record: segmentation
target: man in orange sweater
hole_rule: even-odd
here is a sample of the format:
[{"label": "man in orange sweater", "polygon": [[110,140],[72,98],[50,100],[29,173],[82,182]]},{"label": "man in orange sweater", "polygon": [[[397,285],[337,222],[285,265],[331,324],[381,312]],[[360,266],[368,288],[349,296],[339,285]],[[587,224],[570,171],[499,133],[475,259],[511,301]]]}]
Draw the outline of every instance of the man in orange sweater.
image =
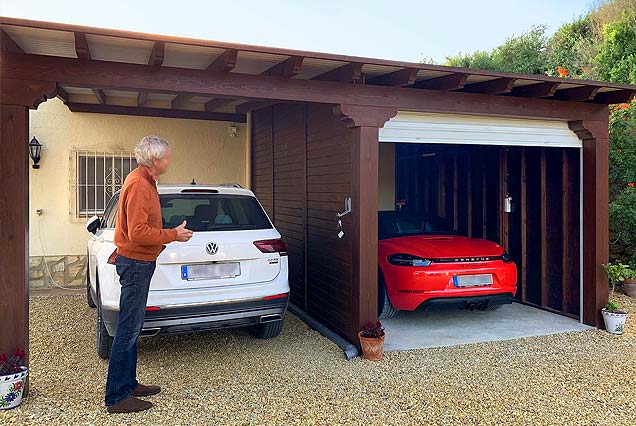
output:
[{"label": "man in orange sweater", "polygon": [[166,139],[156,136],[146,136],[135,146],[135,155],[139,166],[127,176],[120,194],[114,239],[117,248],[116,269],[120,278],[121,290],[119,310],[118,326],[111,350],[106,387],[105,403],[109,413],[122,413],[142,411],[152,407],[152,403],[138,398],[154,395],[160,392],[160,387],[155,385],[143,385],[137,382],[136,375],[137,353],[137,339],[142,329],[150,283],[155,269],[156,259],[166,244],[175,241],[187,242],[191,237],[193,232],[186,228],[186,222],[173,229],[162,229],[162,218],[160,202],[156,184],[158,177],[167,171],[172,156]]}]

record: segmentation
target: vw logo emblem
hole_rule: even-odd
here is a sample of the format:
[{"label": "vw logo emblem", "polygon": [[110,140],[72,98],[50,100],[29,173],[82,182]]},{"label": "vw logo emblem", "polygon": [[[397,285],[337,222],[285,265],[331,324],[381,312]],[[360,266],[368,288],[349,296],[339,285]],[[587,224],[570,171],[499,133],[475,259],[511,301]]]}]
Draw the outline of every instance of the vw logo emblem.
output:
[{"label": "vw logo emblem", "polygon": [[209,255],[213,255],[217,253],[218,249],[218,245],[217,244],[213,242],[209,242],[206,246],[206,251]]}]

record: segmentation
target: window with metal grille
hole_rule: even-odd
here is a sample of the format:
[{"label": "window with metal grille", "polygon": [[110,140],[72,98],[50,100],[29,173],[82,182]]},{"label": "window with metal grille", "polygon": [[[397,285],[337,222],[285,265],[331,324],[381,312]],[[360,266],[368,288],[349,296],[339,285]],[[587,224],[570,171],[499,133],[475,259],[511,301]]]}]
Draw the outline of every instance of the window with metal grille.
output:
[{"label": "window with metal grille", "polygon": [[116,191],[120,189],[127,175],[137,167],[137,162],[131,152],[99,152],[77,151],[76,156],[76,209],[78,216],[102,214],[106,206]]}]

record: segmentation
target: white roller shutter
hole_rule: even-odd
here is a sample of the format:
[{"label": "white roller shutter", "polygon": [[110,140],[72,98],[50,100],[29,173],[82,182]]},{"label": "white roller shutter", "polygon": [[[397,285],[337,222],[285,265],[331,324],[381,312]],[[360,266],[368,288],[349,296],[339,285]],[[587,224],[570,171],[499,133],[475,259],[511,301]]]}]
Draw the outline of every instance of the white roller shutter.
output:
[{"label": "white roller shutter", "polygon": [[409,143],[460,144],[559,147],[569,147],[578,148],[582,147],[580,139],[568,128],[567,122],[546,120],[523,119],[483,116],[408,112],[399,112],[394,118],[387,122],[379,132],[379,142]]}]

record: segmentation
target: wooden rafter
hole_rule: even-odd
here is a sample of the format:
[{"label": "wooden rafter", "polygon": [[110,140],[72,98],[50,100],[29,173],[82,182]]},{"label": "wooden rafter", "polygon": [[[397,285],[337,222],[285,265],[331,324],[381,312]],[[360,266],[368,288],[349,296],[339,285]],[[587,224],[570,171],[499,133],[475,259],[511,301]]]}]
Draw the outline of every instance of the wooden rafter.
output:
[{"label": "wooden rafter", "polygon": [[414,68],[406,68],[399,70],[385,74],[366,80],[366,84],[380,85],[385,86],[405,86],[413,84],[415,82],[418,70]]},{"label": "wooden rafter", "polygon": [[100,104],[106,104],[106,96],[105,92],[101,89],[93,89],[93,92],[99,103]]},{"label": "wooden rafter", "polygon": [[235,68],[237,61],[238,54],[238,50],[234,49],[227,49],[212,62],[206,69],[208,71],[219,72],[228,72]]},{"label": "wooden rafter", "polygon": [[265,71],[260,74],[262,75],[273,76],[288,77],[292,77],[300,72],[302,67],[302,63],[304,58],[300,56],[291,56],[285,60],[271,67]]},{"label": "wooden rafter", "polygon": [[631,101],[636,95],[636,90],[626,90],[618,90],[607,92],[603,92],[597,93],[595,99],[594,97],[594,102],[605,104],[610,104],[627,103]]},{"label": "wooden rafter", "polygon": [[210,100],[205,103],[204,108],[207,111],[213,111],[226,105],[234,101],[234,99],[226,98],[215,98]]},{"label": "wooden rafter", "polygon": [[362,63],[349,63],[339,67],[313,77],[312,80],[328,81],[351,82],[358,81],[361,77],[361,73],[363,65]]},{"label": "wooden rafter", "polygon": [[5,51],[20,53],[25,53],[24,51],[10,35],[4,31],[5,30],[0,29],[0,50]]},{"label": "wooden rafter", "polygon": [[463,88],[469,75],[466,73],[453,73],[450,74],[425,80],[421,80],[414,83],[411,87],[424,89],[443,90],[457,90]]},{"label": "wooden rafter", "polygon": [[271,100],[264,100],[262,101],[257,100],[253,101],[250,101],[237,105],[236,112],[242,114],[255,110],[267,107],[279,103],[279,101]]},{"label": "wooden rafter", "polygon": [[220,121],[245,122],[247,117],[243,114],[223,113],[184,110],[167,109],[159,108],[140,107],[109,105],[103,105],[76,103],[69,103],[67,104],[71,112],[84,112],[110,114],[161,117]]},{"label": "wooden rafter", "polygon": [[68,103],[69,99],[69,95],[67,91],[62,88],[62,87],[58,85],[57,88],[57,97],[61,99],[64,103]]},{"label": "wooden rafter", "polygon": [[75,48],[76,54],[79,59],[91,59],[90,51],[86,37],[84,33],[78,32],[74,32],[75,44]]},{"label": "wooden rafter", "polygon": [[464,86],[463,91],[472,93],[495,94],[502,94],[511,92],[514,83],[516,79],[514,78],[503,77],[495,79],[476,83],[469,84]]},{"label": "wooden rafter", "polygon": [[541,98],[553,96],[557,89],[560,83],[550,82],[542,82],[542,83],[527,85],[515,88],[511,92],[512,96],[516,96],[532,98]]},{"label": "wooden rafter", "polygon": [[164,63],[165,47],[164,42],[158,41],[154,43],[149,59],[149,65],[156,66],[160,66]]},{"label": "wooden rafter", "polygon": [[582,86],[573,88],[565,89],[556,91],[553,97],[555,99],[569,101],[586,101],[594,99],[599,88],[594,86]]}]

